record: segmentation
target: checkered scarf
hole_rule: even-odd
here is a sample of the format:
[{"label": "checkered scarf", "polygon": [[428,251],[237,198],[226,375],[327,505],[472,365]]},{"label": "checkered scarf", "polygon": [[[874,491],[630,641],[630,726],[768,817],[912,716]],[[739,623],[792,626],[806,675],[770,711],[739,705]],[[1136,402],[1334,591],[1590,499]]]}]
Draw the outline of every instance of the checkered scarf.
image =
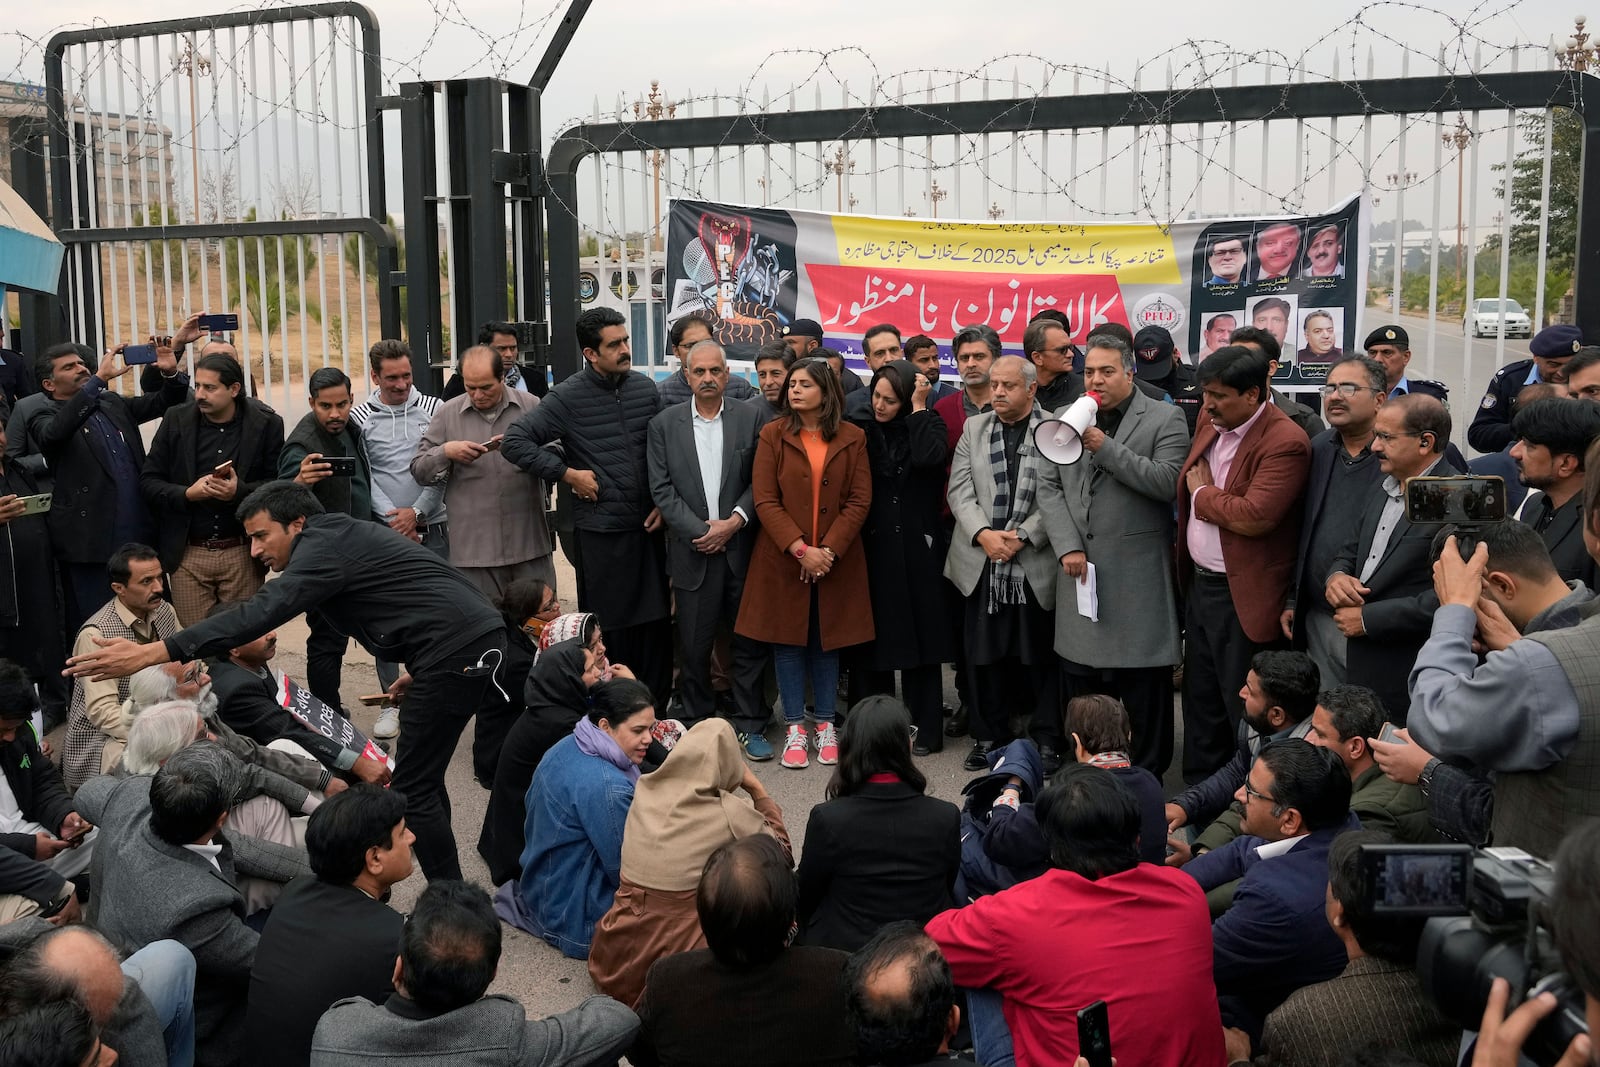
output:
[{"label": "checkered scarf", "polygon": [[[990,528],[1000,531],[1013,529],[1032,511],[1037,485],[1038,467],[1034,437],[1043,414],[1036,403],[1029,415],[1028,425],[1019,448],[1017,484],[1013,493],[1006,461],[1003,424],[997,415],[991,422],[989,429],[989,457],[996,488],[990,512]],[[1025,604],[1025,574],[1014,558],[1006,562],[991,562],[987,614],[996,614],[1003,605]]]}]

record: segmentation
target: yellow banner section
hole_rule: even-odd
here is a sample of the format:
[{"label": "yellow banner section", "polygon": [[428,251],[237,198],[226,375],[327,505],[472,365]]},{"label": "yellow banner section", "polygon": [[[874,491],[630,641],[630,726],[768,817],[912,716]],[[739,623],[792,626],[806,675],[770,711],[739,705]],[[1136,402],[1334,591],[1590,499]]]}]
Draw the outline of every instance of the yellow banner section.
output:
[{"label": "yellow banner section", "polygon": [[840,265],[909,268],[963,272],[1001,270],[1020,274],[1115,273],[1123,284],[1180,284],[1180,266],[1170,237],[1155,225],[943,222],[938,220],[890,219],[851,215],[832,215]]}]

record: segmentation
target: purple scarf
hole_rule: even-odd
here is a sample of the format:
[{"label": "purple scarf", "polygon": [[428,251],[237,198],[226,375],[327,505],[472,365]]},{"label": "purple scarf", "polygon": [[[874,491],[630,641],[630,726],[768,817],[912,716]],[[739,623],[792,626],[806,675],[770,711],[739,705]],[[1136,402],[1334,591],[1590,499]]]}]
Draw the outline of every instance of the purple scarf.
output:
[{"label": "purple scarf", "polygon": [[577,747],[585,754],[599,758],[615,766],[626,774],[631,782],[637,782],[640,777],[640,770],[627,756],[611,736],[585,716],[576,725],[573,734]]}]

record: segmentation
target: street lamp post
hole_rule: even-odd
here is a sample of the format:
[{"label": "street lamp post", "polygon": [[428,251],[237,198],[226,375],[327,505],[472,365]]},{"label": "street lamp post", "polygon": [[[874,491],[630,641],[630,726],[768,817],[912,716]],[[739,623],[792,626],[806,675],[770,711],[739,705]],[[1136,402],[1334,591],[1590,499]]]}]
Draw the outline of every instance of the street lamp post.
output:
[{"label": "street lamp post", "polygon": [[832,158],[824,163],[824,168],[836,177],[836,207],[837,213],[843,213],[845,192],[845,174],[854,173],[856,166],[855,161],[849,158],[844,146],[840,144],[837,148]]},{"label": "street lamp post", "polygon": [[197,75],[209,73],[213,66],[209,54],[196,50],[194,38],[190,36],[184,40],[182,54],[172,56],[172,62],[174,70],[187,76],[189,81],[191,112],[191,148],[194,221],[198,224],[201,220],[197,114],[198,110],[196,82]]},{"label": "street lamp post", "polygon": [[[633,112],[636,120],[646,119],[654,121],[675,116],[676,103],[665,100],[658,80],[652,79],[650,92],[645,99],[634,101]],[[651,157],[653,180],[653,236],[652,251],[660,242],[661,198],[660,182],[663,159],[660,150],[652,150]]]},{"label": "street lamp post", "polygon": [[996,200],[987,211],[988,217],[992,220],[998,220],[1004,217],[1006,213]]},{"label": "street lamp post", "polygon": [[924,193],[924,197],[930,201],[932,206],[932,218],[938,218],[938,204],[949,196],[949,191],[940,187],[937,180],[933,180],[930,191]]},{"label": "street lamp post", "polygon": [[1474,132],[1467,126],[1463,114],[1459,113],[1455,129],[1442,134],[1444,145],[1454,147],[1457,156],[1458,170],[1458,193],[1456,266],[1457,284],[1461,283],[1463,274],[1465,257],[1464,238],[1464,151],[1474,137]]}]

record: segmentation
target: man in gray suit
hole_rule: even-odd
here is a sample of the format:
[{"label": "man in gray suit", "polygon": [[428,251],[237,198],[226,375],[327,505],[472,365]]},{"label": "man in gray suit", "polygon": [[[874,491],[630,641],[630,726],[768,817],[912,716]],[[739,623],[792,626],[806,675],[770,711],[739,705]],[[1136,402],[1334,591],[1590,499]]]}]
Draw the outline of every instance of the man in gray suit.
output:
[{"label": "man in gray suit", "polygon": [[94,887],[88,920],[119,948],[131,951],[165,938],[179,941],[193,953],[196,962],[195,1003],[196,1063],[202,1067],[237,1063],[236,1037],[243,1024],[249,978],[259,936],[245,921],[245,904],[236,881],[241,874],[282,882],[311,872],[304,851],[222,831],[241,775],[239,763],[218,744],[203,740],[172,755],[154,776],[97,777],[85,783],[75,797],[80,813],[101,828],[101,841],[90,870]]},{"label": "man in gray suit", "polygon": [[[646,436],[650,494],[667,527],[669,577],[673,588],[682,666],[679,687],[686,721],[692,723],[715,713],[710,661],[720,625],[737,618],[754,532],[752,468],[758,433],[767,419],[754,405],[725,402],[729,373],[723,348],[705,339],[688,352],[683,369],[694,395],[691,401],[670,406],[651,420]],[[763,735],[767,719],[761,697],[765,650],[756,642],[736,634],[732,636],[731,678],[735,711],[734,724],[748,759],[771,759],[773,750]]]},{"label": "man in gray suit", "polygon": [[967,419],[954,453],[946,497],[955,525],[944,572],[965,599],[963,635],[973,678],[973,748],[964,765],[970,770],[985,770],[990,747],[1014,739],[1008,723],[1010,712],[1031,709],[1030,731],[1050,772],[1060,763],[1059,664],[1053,648],[1054,628],[1050,615],[1055,599],[1057,565],[1036,499],[1040,476],[1049,463],[1038,454],[1033,436],[1042,416],[1035,402],[1037,375],[1033,363],[1010,355],[994,360],[991,370],[992,409]]},{"label": "man in gray suit", "polygon": [[411,1067],[580,1067],[616,1063],[640,1027],[634,1012],[607,996],[591,996],[575,1008],[551,1018],[528,1021],[522,1005],[506,995],[484,995],[495,976],[501,953],[501,925],[484,890],[458,880],[431,881],[420,897],[403,930],[393,976],[394,994],[381,1006],[358,996],[336,1002],[323,1016],[312,1039],[310,1067],[354,1067],[402,1060]]},{"label": "man in gray suit", "polygon": [[[1150,399],[1134,387],[1135,356],[1131,348],[1109,335],[1098,335],[1085,353],[1085,387],[1101,398],[1096,420],[1082,435],[1084,455],[1072,465],[1046,464],[1040,479],[1039,506],[1052,549],[1061,564],[1057,577],[1055,649],[1064,659],[1065,682],[1073,696],[1099,692],[1122,700],[1133,726],[1132,762],[1162,777],[1172,761],[1174,746],[1170,667],[1181,659],[1173,571],[1168,553],[1174,537],[1173,499],[1189,443],[1186,419],[1175,406]],[[1098,599],[1097,619],[1088,617],[1078,606],[1079,583],[1092,584]]]}]

